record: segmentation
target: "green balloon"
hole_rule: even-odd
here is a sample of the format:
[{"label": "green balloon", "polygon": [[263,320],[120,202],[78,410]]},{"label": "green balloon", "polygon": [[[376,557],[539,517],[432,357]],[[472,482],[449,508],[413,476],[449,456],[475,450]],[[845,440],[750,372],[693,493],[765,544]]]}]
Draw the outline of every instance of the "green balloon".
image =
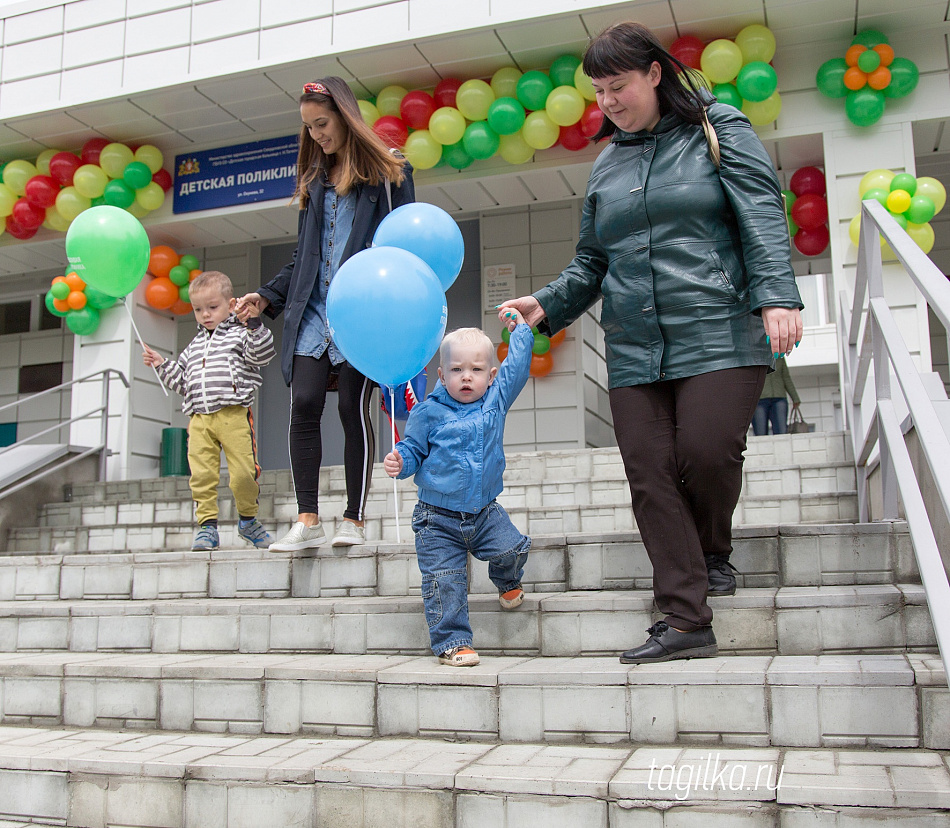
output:
[{"label": "green balloon", "polygon": [[868,73],[872,72],[878,68],[881,62],[881,58],[880,54],[872,49],[869,49],[859,55],[857,63],[858,68],[863,72]]},{"label": "green balloon", "polygon": [[68,259],[71,265],[84,281],[95,289],[114,297],[124,296],[136,288],[147,270],[150,256],[150,244],[145,230],[139,220],[124,210],[113,206],[104,205],[83,210],[72,223],[67,232],[65,246]]},{"label": "green balloon", "polygon": [[907,229],[908,221],[906,217],[902,214],[893,213],[889,211],[891,216],[898,224],[901,228],[905,230]]},{"label": "green balloon", "polygon": [[84,291],[87,299],[87,305],[99,310],[106,309],[112,307],[117,301],[116,297],[111,296],[87,285]]},{"label": "green balloon", "polygon": [[50,289],[45,295],[44,299],[45,305],[48,311],[55,316],[59,317],[63,317],[67,315],[67,312],[60,311],[53,305],[54,297]]},{"label": "green balloon", "polygon": [[537,70],[532,70],[523,74],[517,83],[517,99],[528,110],[535,111],[543,109],[548,96],[554,87],[552,81],[544,72]]},{"label": "green balloon", "polygon": [[844,58],[834,58],[822,64],[817,72],[816,81],[818,90],[827,97],[834,98],[843,98],[850,92],[844,83],[844,75],[849,67]]},{"label": "green balloon", "polygon": [[581,63],[580,59],[573,55],[566,54],[560,56],[553,61],[549,70],[549,75],[554,87],[567,85],[573,87],[576,69]]},{"label": "green balloon", "polygon": [[784,197],[786,212],[790,213],[791,210],[797,197],[792,190],[787,190],[783,189],[782,192]]},{"label": "green balloon", "polygon": [[767,63],[760,61],[753,61],[743,66],[736,79],[736,86],[739,93],[745,100],[756,102],[764,101],[774,93],[777,87],[777,76],[775,70]]},{"label": "green balloon", "polygon": [[859,44],[864,46],[868,49],[873,49],[874,46],[881,44],[888,44],[888,37],[882,31],[871,29],[867,29],[858,33],[852,40],[852,45]]},{"label": "green balloon", "polygon": [[190,279],[190,271],[179,264],[171,268],[168,275],[170,279],[175,285],[180,286],[188,284]]},{"label": "green balloon", "polygon": [[929,197],[921,195],[914,195],[911,200],[911,206],[905,211],[904,216],[911,222],[915,224],[924,224],[928,222],[932,219],[936,212],[934,203]]},{"label": "green balloon", "polygon": [[912,196],[916,193],[917,185],[916,177],[908,173],[901,173],[894,176],[891,181],[889,188],[890,193],[899,190],[903,190]]},{"label": "green balloon", "polygon": [[891,74],[891,81],[883,91],[884,95],[890,98],[900,98],[912,92],[917,86],[919,79],[919,72],[917,66],[907,58],[895,57],[889,67]]},{"label": "green balloon", "polygon": [[200,268],[200,263],[196,256],[188,254],[182,256],[178,264],[190,272],[191,271]]},{"label": "green balloon", "polygon": [[797,234],[799,228],[789,214],[787,218],[790,236],[793,237]]},{"label": "green balloon", "polygon": [[499,135],[507,135],[516,133],[524,124],[526,117],[524,108],[517,99],[509,97],[501,97],[492,102],[488,109],[487,120],[488,125]]},{"label": "green balloon", "polygon": [[510,338],[510,330],[505,326],[502,330],[501,335],[502,341],[508,345]]},{"label": "green balloon", "polygon": [[179,287],[179,297],[182,302],[186,303],[190,303],[189,284],[184,285]]},{"label": "green balloon", "polygon": [[131,161],[124,169],[122,179],[133,190],[141,189],[152,181],[152,173],[147,165],[139,161]]},{"label": "green balloon", "polygon": [[535,334],[532,349],[532,354],[539,355],[549,352],[551,346],[550,342],[550,338],[542,334]]},{"label": "green balloon", "polygon": [[70,310],[66,315],[66,324],[75,335],[89,335],[95,332],[99,325],[100,321],[100,315],[99,311],[91,307],[87,306],[79,310]]},{"label": "green balloon", "polygon": [[474,159],[488,159],[497,152],[500,142],[498,134],[484,121],[477,121],[468,125],[462,139],[463,149]]},{"label": "green balloon", "polygon": [[866,191],[861,200],[877,200],[882,206],[886,207],[888,192],[882,188],[873,188]]},{"label": "green balloon", "polygon": [[106,205],[106,201],[104,196],[100,196],[91,200],[91,206],[96,207]]},{"label": "green balloon", "polygon": [[52,294],[53,298],[61,301],[66,299],[71,291],[70,286],[65,282],[59,281],[51,285],[49,292]]},{"label": "green balloon", "polygon": [[713,86],[711,91],[719,102],[730,105],[741,110],[742,102],[742,97],[734,83],[720,83]]},{"label": "green balloon", "polygon": [[124,209],[130,206],[135,200],[135,192],[122,180],[116,179],[109,182],[106,186],[103,195],[106,204]]},{"label": "green balloon", "polygon": [[472,164],[474,159],[465,149],[461,140],[457,143],[443,146],[442,153],[442,158],[447,165],[459,170],[465,169]]},{"label": "green balloon", "polygon": [[845,105],[847,117],[857,126],[866,127],[874,124],[882,117],[885,107],[885,99],[883,94],[879,91],[866,87],[848,92]]}]

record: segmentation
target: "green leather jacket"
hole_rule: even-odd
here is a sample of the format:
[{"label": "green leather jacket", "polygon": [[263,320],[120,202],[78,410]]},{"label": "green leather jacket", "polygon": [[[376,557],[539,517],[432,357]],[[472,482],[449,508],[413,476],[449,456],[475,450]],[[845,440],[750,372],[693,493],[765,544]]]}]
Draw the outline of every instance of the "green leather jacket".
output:
[{"label": "green leather jacket", "polygon": [[674,379],[734,367],[772,364],[760,313],[763,307],[803,308],[790,263],[790,244],[780,188],[769,156],[744,115],[732,106],[712,102],[706,112],[716,131],[722,152],[719,169],[710,159],[704,131],[673,114],[664,115],[652,132],[616,133],[595,162],[588,185],[575,257],[559,278],[534,294],[544,309],[552,332],[567,326],[602,297],[602,316],[610,388]]}]

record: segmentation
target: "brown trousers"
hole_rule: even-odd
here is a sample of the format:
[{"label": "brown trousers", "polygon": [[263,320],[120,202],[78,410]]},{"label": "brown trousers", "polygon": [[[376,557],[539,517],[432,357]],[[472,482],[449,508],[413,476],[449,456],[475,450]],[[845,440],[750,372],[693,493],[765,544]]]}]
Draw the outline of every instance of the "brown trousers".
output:
[{"label": "brown trousers", "polygon": [[710,624],[713,615],[706,602],[707,578],[704,553],[728,557],[732,550],[731,521],[741,491],[743,455],[747,433],[767,372],[763,365],[714,371],[692,377],[612,389],[609,393],[614,426],[629,485],[635,518],[654,571],[654,595],[657,608],[673,628],[688,631]]}]

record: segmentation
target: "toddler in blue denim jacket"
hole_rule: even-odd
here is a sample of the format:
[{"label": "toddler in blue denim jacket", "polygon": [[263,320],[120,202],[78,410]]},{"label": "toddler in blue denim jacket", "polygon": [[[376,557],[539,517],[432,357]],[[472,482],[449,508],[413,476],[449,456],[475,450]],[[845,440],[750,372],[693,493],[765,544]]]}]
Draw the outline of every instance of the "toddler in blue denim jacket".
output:
[{"label": "toddler in blue denim jacket", "polygon": [[495,499],[503,489],[502,476],[505,466],[503,436],[506,414],[528,379],[534,334],[513,308],[501,311],[510,331],[509,352],[500,369],[494,366],[494,348],[486,333],[476,328],[459,329],[445,336],[440,348],[439,383],[430,395],[412,408],[404,437],[384,459],[384,468],[391,477],[415,476],[419,497],[412,519],[418,564],[422,575],[422,594],[432,650],[443,664],[462,667],[478,664],[468,612],[467,581],[468,553],[489,563],[488,575],[499,592],[499,602],[504,609],[516,609],[524,600],[521,580],[531,541],[515,528],[503,507]]}]

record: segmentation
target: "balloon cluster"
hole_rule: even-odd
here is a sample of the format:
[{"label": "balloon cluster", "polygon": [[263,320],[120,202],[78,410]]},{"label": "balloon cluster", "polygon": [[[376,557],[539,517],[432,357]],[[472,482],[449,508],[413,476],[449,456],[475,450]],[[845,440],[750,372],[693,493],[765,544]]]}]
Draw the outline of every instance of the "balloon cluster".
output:
[{"label": "balloon cluster", "polygon": [[789,183],[790,190],[784,191],[789,220],[789,230],[796,248],[805,256],[817,256],[825,251],[830,241],[830,233],[828,225],[828,207],[826,199],[826,184],[824,175],[819,168],[812,166],[799,168],[792,176]]},{"label": "balloon cluster", "polygon": [[917,85],[919,78],[918,68],[910,59],[896,56],[885,35],[878,30],[868,29],[856,34],[844,58],[833,58],[822,64],[817,71],[816,81],[818,90],[829,98],[844,98],[847,117],[857,126],[866,127],[874,124],[884,115],[886,98],[899,98],[908,95]]},{"label": "balloon cluster", "polygon": [[[536,326],[532,330],[534,336],[530,369],[530,377],[543,377],[550,373],[553,368],[553,359],[551,351],[563,342],[566,336],[566,330],[562,330],[550,337],[540,333]],[[497,346],[496,353],[500,363],[508,356],[510,333],[507,327],[503,327],[501,333],[502,342]]]},{"label": "balloon cluster", "polygon": [[162,168],[163,156],[159,149],[151,145],[142,145],[133,152],[127,145],[95,137],[84,144],[80,154],[52,149],[43,150],[34,163],[20,159],[7,162],[0,173],[0,217],[5,218],[0,229],[21,240],[32,238],[41,227],[64,233],[76,217],[90,207],[108,205],[124,208],[139,219],[162,205],[166,191],[172,187],[172,176]]},{"label": "balloon cluster", "polygon": [[762,126],[774,122],[781,110],[781,98],[777,90],[777,74],[770,64],[776,49],[776,42],[773,34],[767,27],[759,24],[752,24],[739,31],[734,40],[722,38],[706,44],[697,37],[690,35],[679,37],[670,46],[670,53],[690,68],[701,71],[717,100],[742,110],[754,125]]},{"label": "balloon cluster", "polygon": [[191,254],[181,255],[169,246],[158,245],[151,248],[148,263],[148,274],[152,277],[145,289],[145,301],[151,307],[158,310],[168,310],[177,315],[189,314],[192,310],[189,293],[189,285],[202,271],[199,260]]},{"label": "balloon cluster", "polygon": [[416,169],[428,169],[444,163],[460,171],[479,159],[487,159],[497,154],[510,164],[517,165],[530,161],[535,152],[558,144],[572,151],[584,149],[600,127],[604,115],[594,102],[595,95],[591,80],[583,72],[579,58],[567,53],[555,59],[547,72],[535,69],[524,73],[513,67],[503,67],[494,73],[489,82],[479,79],[462,80],[451,78],[443,79],[431,93],[421,90],[408,91],[401,86],[391,85],[382,89],[374,101],[360,100],[359,105],[364,119],[389,146],[401,149]]},{"label": "balloon cluster", "polygon": [[68,268],[65,276],[58,276],[53,279],[50,287],[45,296],[45,304],[50,313],[56,316],[65,317],[67,325],[72,332],[78,335],[89,335],[98,328],[100,321],[100,312],[114,305],[117,299],[86,284],[72,268]]},{"label": "balloon cluster", "polygon": [[379,225],[373,239],[373,247],[360,251],[343,263],[331,281],[327,299],[327,317],[333,340],[346,360],[366,376],[380,384],[393,387],[410,380],[422,370],[439,348],[447,320],[446,291],[460,273],[464,257],[464,243],[459,227],[449,214],[434,205],[420,202],[400,206],[387,215]]},{"label": "balloon cluster", "polygon": [[[929,222],[945,205],[947,196],[945,186],[933,177],[916,177],[907,173],[896,174],[888,169],[874,169],[865,174],[859,183],[859,195],[862,200],[874,199],[881,203],[924,253],[929,253],[934,244],[934,231]],[[849,236],[854,245],[859,245],[861,218],[860,211],[852,220],[849,227]],[[882,236],[881,243],[888,258],[895,258]]]}]

